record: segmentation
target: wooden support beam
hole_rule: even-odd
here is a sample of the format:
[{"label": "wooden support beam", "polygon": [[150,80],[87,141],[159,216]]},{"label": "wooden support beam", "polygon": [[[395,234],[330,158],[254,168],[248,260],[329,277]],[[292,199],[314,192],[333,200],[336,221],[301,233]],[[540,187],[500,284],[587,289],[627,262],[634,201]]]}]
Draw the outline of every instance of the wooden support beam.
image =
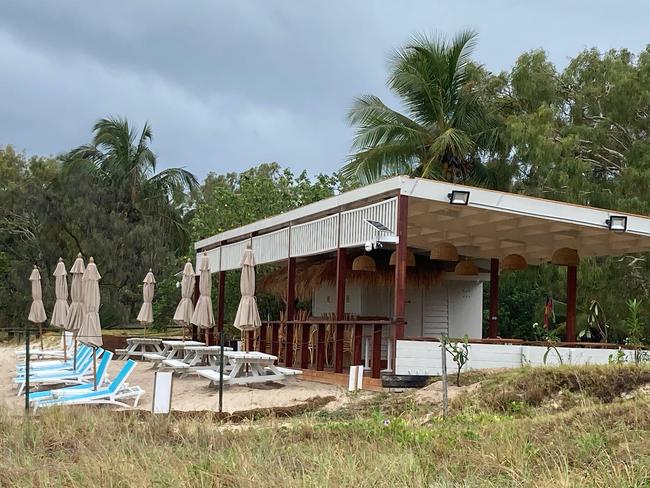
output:
[{"label": "wooden support beam", "polygon": [[286,318],[287,322],[285,330],[285,365],[290,368],[293,367],[293,335],[294,325],[292,322],[295,316],[295,275],[296,257],[290,257],[287,261],[287,299]]},{"label": "wooden support beam", "polygon": [[489,315],[488,338],[496,338],[498,335],[498,312],[499,290],[499,259],[493,258],[490,261],[490,294]]},{"label": "wooden support beam", "polygon": [[272,330],[271,339],[271,354],[279,358],[279,329],[280,325],[276,323],[271,326]]},{"label": "wooden support beam", "polygon": [[224,325],[225,303],[225,289],[226,271],[220,271],[218,277],[219,275],[217,306],[216,334],[219,339],[216,340],[215,343],[219,342]]},{"label": "wooden support beam", "polygon": [[[408,220],[408,198],[405,194],[398,197],[397,220],[397,234],[399,241],[396,247],[396,260],[394,286],[394,318],[393,351],[396,351],[396,341],[404,338],[405,330],[406,285],[407,271],[407,255],[408,251],[407,244]],[[394,365],[388,365],[388,367],[394,369]]]},{"label": "wooden support beam", "polygon": [[[346,290],[345,288],[347,264],[347,253],[345,248],[337,248],[337,255],[336,292],[336,317],[337,321],[343,321],[345,318],[345,308]],[[343,353],[344,345],[345,325],[337,323],[335,334],[335,353],[334,368],[336,373],[341,373],[343,370]]]},{"label": "wooden support beam", "polygon": [[326,324],[317,324],[317,342],[316,369],[319,371],[324,371],[325,363],[325,332]]},{"label": "wooden support beam", "polygon": [[245,334],[247,341],[247,345],[246,347],[248,351],[255,351],[254,338],[254,331],[247,331]]},{"label": "wooden support beam", "polygon": [[362,353],[363,331],[363,324],[355,324],[354,327],[353,352],[352,365],[362,365]]},{"label": "wooden support beam", "polygon": [[381,373],[381,345],[382,329],[382,325],[373,325],[372,348],[371,375],[374,378],[379,378]]},{"label": "wooden support beam", "polygon": [[577,308],[576,304],[577,298],[577,266],[567,266],[567,292],[566,315],[566,331],[565,342],[576,342],[576,312]]},{"label": "wooden support beam", "polygon": [[266,344],[267,325],[263,324],[259,332],[259,351],[263,353],[267,353],[266,349],[267,343]]}]

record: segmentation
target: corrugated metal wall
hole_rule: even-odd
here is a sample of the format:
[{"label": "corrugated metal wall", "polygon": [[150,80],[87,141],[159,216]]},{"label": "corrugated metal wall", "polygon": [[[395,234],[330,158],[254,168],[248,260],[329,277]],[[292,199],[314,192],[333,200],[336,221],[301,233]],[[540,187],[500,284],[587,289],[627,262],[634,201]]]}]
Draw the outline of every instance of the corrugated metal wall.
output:
[{"label": "corrugated metal wall", "polygon": [[289,238],[289,229],[285,228],[271,233],[253,237],[252,242],[252,246],[257,264],[270,263],[286,259],[288,258]]},{"label": "corrugated metal wall", "polygon": [[[353,247],[362,245],[367,241],[377,238],[377,232],[369,225],[365,221],[365,219],[374,220],[380,222],[390,229],[392,233],[396,233],[397,221],[397,198],[393,198],[375,204],[341,213],[340,233],[340,243],[341,247]],[[380,233],[380,235],[385,235],[388,233]]]},{"label": "corrugated metal wall", "polygon": [[339,216],[337,214],[303,224],[296,225],[291,227],[291,256],[296,257],[316,254],[329,251],[336,249],[338,244]]}]

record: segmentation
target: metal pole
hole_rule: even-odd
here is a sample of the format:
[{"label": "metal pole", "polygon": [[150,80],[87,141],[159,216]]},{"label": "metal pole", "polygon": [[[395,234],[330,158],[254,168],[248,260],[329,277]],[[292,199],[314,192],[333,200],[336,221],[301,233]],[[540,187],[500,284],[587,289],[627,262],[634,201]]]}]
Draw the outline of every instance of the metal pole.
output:
[{"label": "metal pole", "polygon": [[96,355],[96,347],[93,347],[93,371],[94,387],[95,392],[97,389],[97,374]]},{"label": "metal pole", "polygon": [[448,380],[447,376],[446,347],[446,343],[447,339],[445,335],[441,336],[442,360],[442,380],[443,412],[443,418],[447,419],[448,415]]},{"label": "metal pole", "polygon": [[30,385],[29,381],[30,377],[30,333],[29,326],[27,323],[25,326],[25,349],[26,353],[25,384],[25,411],[26,415],[29,415],[29,397]]},{"label": "metal pole", "polygon": [[73,368],[76,372],[77,364],[77,333],[76,331],[72,334],[74,334],[74,349],[73,364]]},{"label": "metal pole", "polygon": [[223,401],[223,382],[224,360],[224,353],[225,331],[223,327],[220,332],[220,363],[219,386],[219,412],[222,413]]}]

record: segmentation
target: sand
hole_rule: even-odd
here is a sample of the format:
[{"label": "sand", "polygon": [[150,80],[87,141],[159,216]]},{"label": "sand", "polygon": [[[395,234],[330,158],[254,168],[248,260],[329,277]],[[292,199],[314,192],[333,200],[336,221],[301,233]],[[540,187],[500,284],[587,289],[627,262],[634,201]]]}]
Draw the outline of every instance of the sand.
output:
[{"label": "sand", "polygon": [[[292,377],[280,382],[260,384],[252,386],[233,385],[224,387],[223,407],[225,411],[230,412],[260,408],[281,407],[299,404],[310,398],[332,396],[336,398],[335,405],[341,406],[348,402],[349,395],[344,387],[302,380]],[[209,386],[209,381],[196,375],[189,375],[183,378],[174,376],[173,388],[172,409],[181,411],[218,410],[218,387]],[[17,397],[13,382],[15,371],[16,357],[15,352],[16,344],[0,346],[0,401],[5,403],[10,409],[17,411],[24,407],[24,396]],[[151,363],[139,361],[137,366],[129,378],[127,383],[141,386],[145,391],[138,408],[151,411],[154,370]],[[109,376],[114,377],[125,361],[113,360],[109,368]]]}]

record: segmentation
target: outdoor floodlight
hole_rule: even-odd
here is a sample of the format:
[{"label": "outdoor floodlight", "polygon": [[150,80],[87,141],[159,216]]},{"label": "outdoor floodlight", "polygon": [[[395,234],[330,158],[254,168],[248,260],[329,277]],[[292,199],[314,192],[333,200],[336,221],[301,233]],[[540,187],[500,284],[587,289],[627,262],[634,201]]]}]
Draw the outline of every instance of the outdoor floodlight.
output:
[{"label": "outdoor floodlight", "polygon": [[469,201],[470,192],[468,191],[454,190],[448,194],[449,203],[453,205],[467,205]]},{"label": "outdoor floodlight", "polygon": [[627,216],[615,216],[611,215],[609,219],[606,220],[606,225],[607,223],[609,229],[615,232],[625,232],[627,227]]}]

